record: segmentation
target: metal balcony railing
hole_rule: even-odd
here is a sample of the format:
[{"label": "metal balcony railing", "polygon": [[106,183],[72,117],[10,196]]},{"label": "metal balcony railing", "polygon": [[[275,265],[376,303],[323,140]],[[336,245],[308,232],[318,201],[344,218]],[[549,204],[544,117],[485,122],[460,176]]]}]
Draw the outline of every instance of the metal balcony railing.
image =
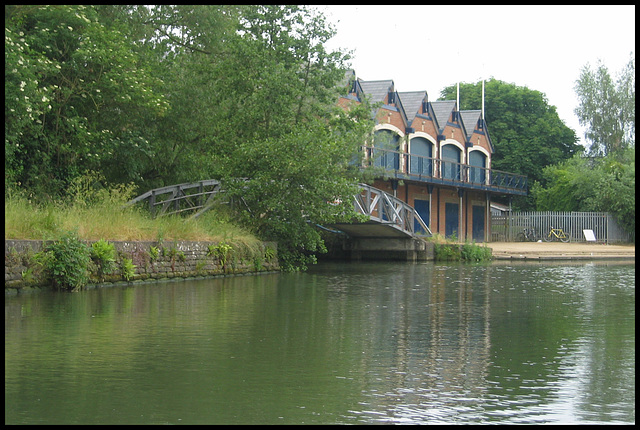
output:
[{"label": "metal balcony railing", "polygon": [[379,148],[364,147],[365,155],[365,167],[379,168],[386,172],[392,172],[399,178],[424,182],[453,185],[506,192],[512,191],[517,194],[526,194],[528,185],[526,176],[480,167],[472,166],[455,162]]}]

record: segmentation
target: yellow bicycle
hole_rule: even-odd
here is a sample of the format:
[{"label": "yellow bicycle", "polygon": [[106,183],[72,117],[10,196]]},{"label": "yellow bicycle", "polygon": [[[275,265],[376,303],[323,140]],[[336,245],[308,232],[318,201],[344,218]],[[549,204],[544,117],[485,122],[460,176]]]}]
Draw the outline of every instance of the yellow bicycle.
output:
[{"label": "yellow bicycle", "polygon": [[566,243],[570,241],[570,236],[566,233],[560,228],[555,228],[551,227],[551,229],[549,233],[545,236],[543,236],[543,240],[546,242],[556,241],[559,240],[562,242]]}]

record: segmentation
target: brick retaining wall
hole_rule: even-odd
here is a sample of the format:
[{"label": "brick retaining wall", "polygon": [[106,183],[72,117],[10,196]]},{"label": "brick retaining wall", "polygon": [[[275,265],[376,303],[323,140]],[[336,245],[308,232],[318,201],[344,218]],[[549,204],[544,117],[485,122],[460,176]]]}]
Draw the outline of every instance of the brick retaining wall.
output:
[{"label": "brick retaining wall", "polygon": [[[120,269],[120,264],[123,258],[130,258],[136,267],[134,276],[129,281],[151,281],[172,278],[184,278],[270,272],[280,270],[276,253],[271,259],[266,250],[270,248],[277,252],[277,244],[264,242],[261,246],[261,256],[243,257],[237,249],[223,265],[219,258],[209,252],[209,247],[219,245],[213,242],[179,241],[162,243],[150,241],[108,241],[113,244],[116,251],[117,269],[100,280],[95,273],[91,274],[91,282],[88,286],[126,282]],[[34,260],[34,255],[42,250],[46,242],[38,240],[5,240],[5,293],[51,288],[42,279],[41,270]],[[159,250],[157,258],[153,260],[151,250],[153,246]],[[82,241],[89,246],[96,241]]]}]

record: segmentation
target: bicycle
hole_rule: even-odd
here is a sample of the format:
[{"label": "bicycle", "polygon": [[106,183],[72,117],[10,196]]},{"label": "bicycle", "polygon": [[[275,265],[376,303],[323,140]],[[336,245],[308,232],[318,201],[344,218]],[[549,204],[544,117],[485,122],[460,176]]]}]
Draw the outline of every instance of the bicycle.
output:
[{"label": "bicycle", "polygon": [[566,233],[564,232],[562,228],[555,228],[551,227],[551,229],[548,235],[542,237],[545,242],[549,242],[559,240],[562,242],[566,243],[570,241],[570,236]]},{"label": "bicycle", "polygon": [[516,240],[520,242],[529,241],[535,242],[537,240],[537,236],[534,228],[524,228],[522,232],[518,233],[517,237],[516,235]]}]

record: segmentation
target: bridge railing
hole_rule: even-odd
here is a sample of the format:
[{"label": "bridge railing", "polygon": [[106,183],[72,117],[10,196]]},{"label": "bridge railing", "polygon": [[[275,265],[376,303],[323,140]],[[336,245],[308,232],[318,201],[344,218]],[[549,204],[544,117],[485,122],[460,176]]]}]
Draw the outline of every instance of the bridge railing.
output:
[{"label": "bridge railing", "polygon": [[[212,200],[222,191],[220,182],[216,180],[206,180],[193,183],[185,183],[154,189],[146,192],[126,203],[125,207],[141,202],[146,202],[153,217],[158,216],[182,213],[188,211],[194,212],[193,217],[197,217],[211,207]],[[401,200],[381,190],[365,184],[359,184],[361,193],[354,196],[354,208],[358,213],[366,215],[372,220],[400,230],[410,235],[418,236],[431,235],[431,231],[414,208]]]},{"label": "bridge railing", "polygon": [[205,180],[194,183],[185,183],[163,187],[151,190],[129,201],[124,205],[127,207],[139,202],[147,201],[149,209],[153,217],[165,215],[174,214],[190,211],[194,212],[194,216],[198,216],[209,208],[212,200],[221,191],[220,182],[216,180]]},{"label": "bridge railing", "polygon": [[371,220],[382,224],[386,224],[413,236],[428,236],[432,235],[431,231],[419,214],[413,207],[399,199],[383,191],[366,184],[359,184],[361,189],[361,193],[354,196],[355,203],[354,208],[358,213],[369,216]]}]

